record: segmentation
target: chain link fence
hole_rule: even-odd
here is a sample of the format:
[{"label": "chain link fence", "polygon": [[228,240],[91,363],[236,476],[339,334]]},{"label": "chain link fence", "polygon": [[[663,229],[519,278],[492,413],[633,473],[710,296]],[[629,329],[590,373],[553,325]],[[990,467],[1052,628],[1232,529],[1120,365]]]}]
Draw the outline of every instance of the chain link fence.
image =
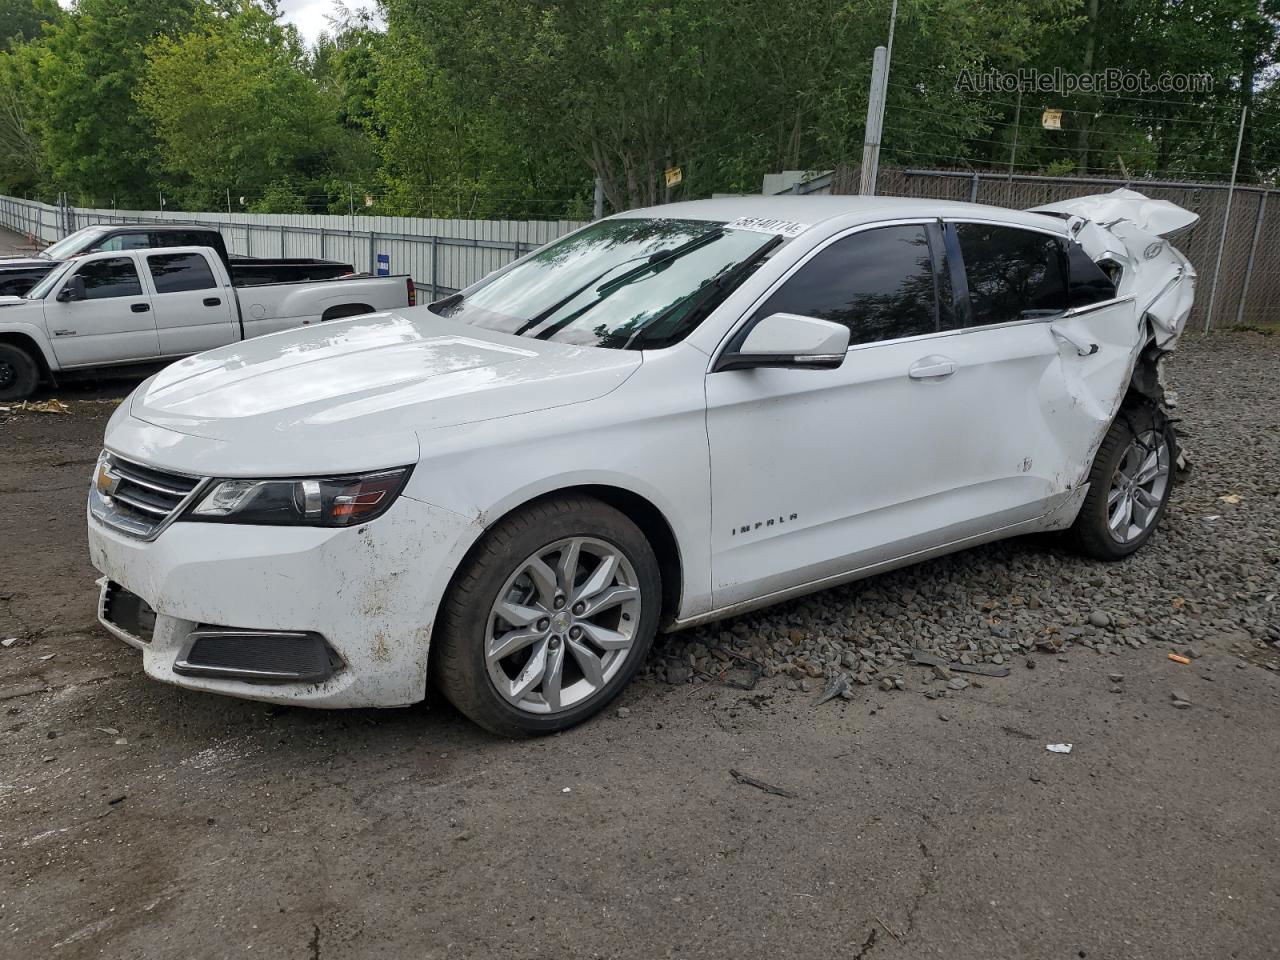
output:
[{"label": "chain link fence", "polygon": [[[1280,318],[1276,297],[1280,295],[1280,191],[1254,186],[1237,186],[1230,192],[1227,184],[1006,174],[993,171],[934,170],[886,167],[879,171],[877,190],[879,195],[966,201],[1020,209],[1124,188],[1133,189],[1149,197],[1166,200],[1199,214],[1201,219],[1190,230],[1174,238],[1175,245],[1193,263],[1199,275],[1196,304],[1189,322],[1193,330],[1273,322]],[[811,189],[802,192],[852,194],[858,191],[858,166],[845,164],[826,177],[810,180]],[[1214,277],[1220,243],[1222,247],[1221,265]],[[1228,192],[1231,206],[1224,240],[1223,224],[1228,215]],[[1213,317],[1207,317],[1211,297],[1213,301]]]}]

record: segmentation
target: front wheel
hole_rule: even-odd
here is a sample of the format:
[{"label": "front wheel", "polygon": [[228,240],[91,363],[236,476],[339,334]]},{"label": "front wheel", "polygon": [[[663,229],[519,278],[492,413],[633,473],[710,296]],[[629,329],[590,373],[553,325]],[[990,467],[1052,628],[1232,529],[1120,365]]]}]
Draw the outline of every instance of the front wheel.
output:
[{"label": "front wheel", "polygon": [[1154,532],[1166,508],[1172,488],[1175,448],[1171,430],[1162,414],[1150,408],[1122,409],[1099,448],[1089,475],[1089,491],[1069,535],[1081,551],[1097,559],[1116,560],[1129,556],[1143,546]]},{"label": "front wheel", "polygon": [[584,496],[565,496],[534,503],[499,522],[474,549],[460,569],[443,604],[432,668],[436,683],[459,710],[488,730],[508,737],[545,734],[571,727],[603,709],[636,674],[656,633],[661,595],[660,573],[653,550],[640,530],[623,514],[601,502]]},{"label": "front wheel", "polygon": [[28,352],[15,344],[0,342],[0,402],[21,401],[33,394],[38,384],[40,371],[36,362]]}]

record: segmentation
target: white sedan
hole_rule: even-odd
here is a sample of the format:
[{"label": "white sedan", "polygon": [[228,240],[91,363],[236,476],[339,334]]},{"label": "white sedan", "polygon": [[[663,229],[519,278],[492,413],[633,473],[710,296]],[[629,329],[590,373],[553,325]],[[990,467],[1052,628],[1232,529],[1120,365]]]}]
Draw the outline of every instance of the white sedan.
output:
[{"label": "white sedan", "polygon": [[1116,560],[1140,548],[1155,530],[1169,498],[1177,452],[1165,411],[1159,363],[1174,346],[1192,305],[1195,271],[1162,236],[1191,225],[1196,215],[1125,190],[1027,212],[928,200],[843,197],[722,198],[627,212],[582,228],[439,303],[282,333],[214,350],[174,364],[139,387],[110,420],[87,504],[89,546],[101,578],[99,616],[108,629],[140,650],[149,676],[186,687],[280,703],[328,707],[399,706],[424,699],[430,681],[475,722],[506,736],[563,730],[601,710],[638,671],[657,631],[684,628],[998,538],[1061,529],[1090,556]]}]

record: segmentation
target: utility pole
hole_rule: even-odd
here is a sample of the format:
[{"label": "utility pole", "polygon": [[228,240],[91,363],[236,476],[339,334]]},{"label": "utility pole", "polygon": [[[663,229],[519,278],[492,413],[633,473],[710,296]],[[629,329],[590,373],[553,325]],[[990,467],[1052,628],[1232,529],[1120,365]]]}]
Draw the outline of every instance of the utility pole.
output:
[{"label": "utility pole", "polygon": [[1208,333],[1211,326],[1222,259],[1227,235],[1234,192],[1248,108],[1242,107],[1232,172],[1223,219],[1209,301],[1205,317],[1204,332]]},{"label": "utility pole", "polygon": [[874,53],[860,181],[859,195],[873,196],[876,192],[879,156],[887,84],[888,64],[888,49],[884,46],[877,46]]},{"label": "utility pole", "polygon": [[227,212],[230,217],[232,212],[230,195],[229,186],[226,189],[226,202]]},{"label": "utility pole", "polygon": [[594,183],[593,214],[593,220],[598,220],[603,218],[604,214],[604,182],[602,177],[596,177]]},{"label": "utility pole", "polygon": [[1016,100],[1014,126],[1008,170],[1008,202],[1012,206],[1013,181],[1020,120],[1022,92],[1021,85],[1019,85]]},{"label": "utility pole", "polygon": [[874,52],[867,118],[864,140],[864,149],[859,191],[860,195],[875,195],[877,185],[879,156],[888,80],[896,22],[898,0],[892,0],[887,46],[878,46]]}]

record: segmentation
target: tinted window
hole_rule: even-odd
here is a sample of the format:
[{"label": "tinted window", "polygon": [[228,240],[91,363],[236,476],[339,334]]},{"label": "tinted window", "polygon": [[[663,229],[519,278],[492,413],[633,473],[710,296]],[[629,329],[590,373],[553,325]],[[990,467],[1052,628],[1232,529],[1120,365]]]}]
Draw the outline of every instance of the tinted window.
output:
[{"label": "tinted window", "polygon": [[756,314],[757,319],[782,311],[841,323],[851,329],[850,343],[866,343],[934,332],[937,328],[936,287],[926,228],[922,224],[872,229],[843,238],[823,249],[771,296]]},{"label": "tinted window", "polygon": [[168,293],[207,289],[216,286],[214,277],[204,257],[194,253],[147,256],[147,263],[156,288],[157,293]]},{"label": "tinted window", "polygon": [[152,246],[159,247],[202,246],[210,246],[212,242],[209,232],[195,231],[158,231],[152,235],[153,239]]},{"label": "tinted window", "polygon": [[142,296],[142,290],[138,274],[132,260],[125,258],[113,258],[85,263],[76,272],[76,276],[83,278],[85,286],[86,299],[100,299],[121,297]]},{"label": "tinted window", "polygon": [[1079,307],[1115,298],[1116,294],[1116,286],[1103,270],[1093,261],[1079,244],[1068,240],[1068,294],[1070,307]]},{"label": "tinted window", "polygon": [[1015,228],[982,224],[958,224],[956,233],[965,268],[972,311],[971,325],[978,326],[1051,315],[1065,311],[1067,304],[1063,248],[1061,239],[1047,234]]},{"label": "tinted window", "polygon": [[142,232],[140,233],[128,233],[115,235],[105,240],[93,248],[93,252],[107,252],[138,249],[143,249],[152,246],[149,233]]}]

